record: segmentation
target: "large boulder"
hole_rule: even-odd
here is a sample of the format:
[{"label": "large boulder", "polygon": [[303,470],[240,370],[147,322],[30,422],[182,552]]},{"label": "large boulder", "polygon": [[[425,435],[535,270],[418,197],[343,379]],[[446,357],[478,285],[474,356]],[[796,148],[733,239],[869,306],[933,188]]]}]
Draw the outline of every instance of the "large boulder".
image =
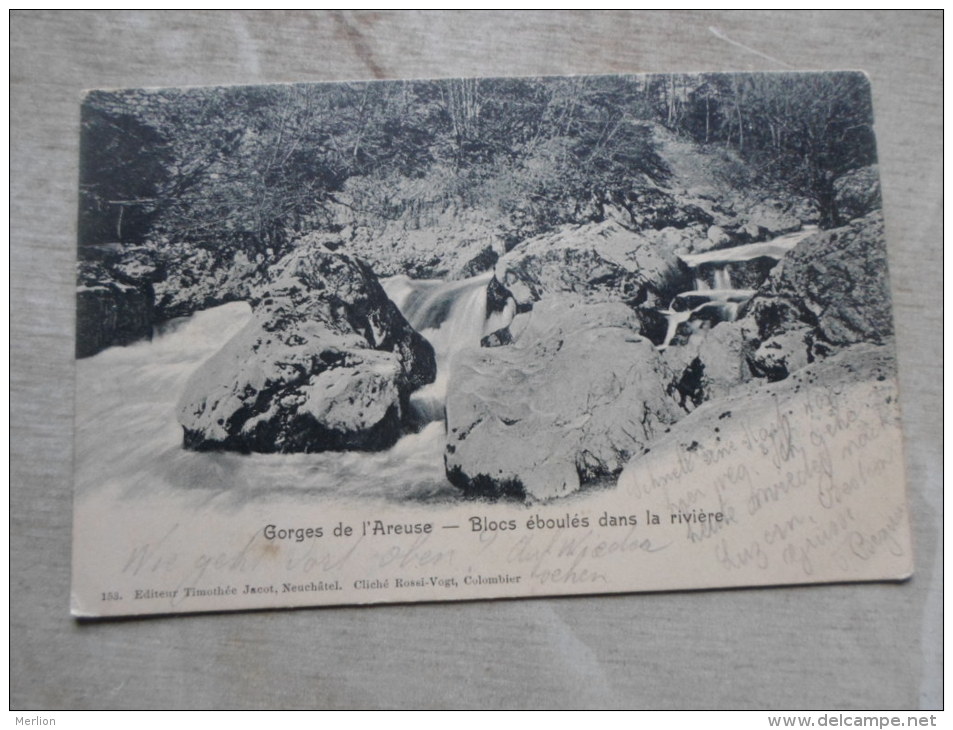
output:
[{"label": "large boulder", "polygon": [[882,207],[880,181],[878,167],[873,165],[853,170],[843,175],[834,181],[835,197],[835,202],[840,218],[845,221],[864,216]]},{"label": "large boulder", "polygon": [[559,298],[540,301],[531,311],[517,315],[510,328],[513,335],[510,345],[463,350],[455,361],[448,388],[446,465],[448,478],[468,495],[544,500],[574,492],[586,485],[616,476],[632,455],[639,454],[656,433],[675,419],[680,411],[664,390],[660,358],[652,343],[638,334],[639,321],[629,308],[619,303],[588,304]]},{"label": "large boulder", "polygon": [[458,272],[455,272],[455,278],[466,279],[484,273],[492,269],[499,258],[497,251],[491,246],[485,246],[482,250],[460,267]]},{"label": "large boulder", "polygon": [[[649,490],[639,488],[648,474],[673,469],[679,454],[694,452],[695,457],[718,455],[709,477],[720,481],[732,473],[731,461],[721,462],[721,456],[732,454],[736,446],[756,443],[767,435],[776,448],[787,443],[796,459],[788,462],[779,461],[778,480],[770,489],[776,496],[800,484],[807,484],[806,477],[822,463],[825,448],[808,451],[807,432],[785,431],[780,441],[774,441],[781,424],[790,425],[819,411],[819,401],[834,404],[844,398],[850,398],[851,408],[844,408],[838,416],[838,424],[859,427],[854,445],[863,444],[883,427],[894,422],[898,415],[893,405],[896,370],[894,343],[889,337],[883,345],[864,343],[853,344],[825,360],[813,362],[782,382],[755,380],[699,407],[659,434],[649,446],[650,454],[628,464],[618,478],[619,493],[640,494],[645,507],[655,509],[692,492],[691,480],[685,480],[682,495],[663,488],[651,495]],[[725,493],[728,500],[745,505],[749,494],[747,488]],[[841,460],[839,450],[834,463],[838,486],[842,468],[847,469],[848,459]],[[767,492],[768,482],[753,482],[751,494]],[[819,472],[819,483],[826,481]],[[757,468],[755,458],[751,471]],[[825,439],[831,438],[826,434],[819,433]]]},{"label": "large boulder", "polygon": [[573,295],[587,302],[602,302],[619,301],[650,306],[667,304],[671,294],[689,285],[688,271],[680,262],[676,253],[684,244],[684,239],[671,229],[634,233],[613,220],[601,223],[567,227],[526,241],[499,259],[495,268],[495,279],[512,294],[520,311],[525,310],[547,295]]},{"label": "large boulder", "polygon": [[780,380],[795,368],[859,342],[882,343],[893,334],[883,221],[878,211],[845,226],[814,234],[801,241],[772,271],[745,309],[743,323],[749,361],[757,374]]},{"label": "large boulder", "polygon": [[632,226],[637,230],[653,229],[660,230],[669,227],[681,229],[697,223],[707,227],[715,221],[714,217],[700,206],[686,199],[682,191],[673,194],[657,187],[651,187],[644,190],[634,190],[629,193],[626,207],[630,213]]},{"label": "large boulder", "polygon": [[224,348],[206,362],[189,381],[178,407],[186,446],[195,450],[222,449],[250,452],[314,452],[330,450],[372,450],[390,447],[399,437],[407,420],[409,393],[434,379],[436,370],[433,349],[408,323],[387,297],[370,268],[357,259],[316,246],[305,246],[292,252],[276,265],[269,281],[254,291],[252,319]]},{"label": "large boulder", "polygon": [[672,372],[666,388],[685,411],[690,411],[705,401],[723,397],[738,385],[752,379],[752,373],[745,359],[742,323],[736,321],[719,323],[692,333],[686,343],[680,346],[666,348],[662,356],[663,362]]},{"label": "large boulder", "polygon": [[768,198],[746,205],[739,210],[738,218],[742,228],[750,239],[751,232],[757,232],[757,238],[751,240],[764,240],[799,230],[803,223],[796,205],[790,201],[783,201],[772,198]]},{"label": "large boulder", "polygon": [[762,340],[754,340],[759,343],[748,359],[750,369],[754,375],[773,381],[781,380],[814,361],[814,333],[807,325],[786,330]]}]

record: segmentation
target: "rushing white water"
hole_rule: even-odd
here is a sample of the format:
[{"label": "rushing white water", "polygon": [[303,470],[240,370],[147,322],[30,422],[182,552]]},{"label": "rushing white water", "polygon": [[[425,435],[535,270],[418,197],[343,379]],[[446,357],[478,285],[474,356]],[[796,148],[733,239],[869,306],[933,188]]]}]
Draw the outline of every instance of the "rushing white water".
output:
[{"label": "rushing white water", "polygon": [[236,333],[251,318],[248,304],[233,302],[163,325],[151,342],[138,342],[126,347],[113,347],[77,362],[76,425],[76,475],[77,499],[105,489],[124,498],[148,493],[170,495],[193,504],[215,503],[231,509],[255,501],[265,501],[289,495],[342,498],[359,495],[362,499],[439,501],[455,499],[458,493],[445,479],[442,457],[445,439],[443,423],[432,423],[418,433],[405,436],[389,450],[381,452],[330,452],[315,454],[243,454],[224,452],[192,452],[182,448],[182,430],[177,420],[176,403],[190,375]]},{"label": "rushing white water", "polygon": [[464,348],[477,346],[484,335],[508,324],[513,314],[498,313],[488,319],[486,303],[486,288],[493,274],[490,272],[464,280],[446,282],[438,280],[414,280],[404,276],[396,276],[381,281],[382,285],[389,297],[398,307],[409,323],[429,341],[434,348],[437,365],[437,375],[435,381],[411,395],[411,404],[420,420],[425,422],[444,419],[447,385],[455,357]]},{"label": "rushing white water", "polygon": [[[722,321],[733,321],[737,318],[740,302],[735,300],[716,298],[710,301],[705,301],[695,307],[683,310],[678,310],[671,308],[658,311],[665,316],[667,323],[667,330],[663,342],[655,348],[661,352],[669,347],[677,333],[679,325],[690,320],[695,315],[706,309],[714,309]],[[684,297],[683,293],[675,298]]]},{"label": "rushing white water", "polygon": [[718,266],[723,266],[730,263],[738,263],[764,257],[779,260],[802,240],[818,230],[818,226],[805,226],[800,230],[777,237],[769,241],[742,245],[695,254],[687,254],[679,257],[689,266],[694,269],[704,264],[712,264]]},{"label": "rushing white water", "polygon": [[727,265],[713,269],[713,290],[731,290],[732,286],[731,277]]},{"label": "rushing white water", "polygon": [[[767,242],[748,244],[696,254],[680,255],[681,260],[696,272],[693,290],[677,294],[667,309],[658,310],[667,318],[667,330],[663,342],[656,348],[660,351],[667,349],[676,335],[680,324],[690,321],[693,315],[707,308],[716,308],[722,321],[735,321],[741,306],[754,295],[755,289],[735,289],[732,284],[729,265],[764,258],[779,260],[802,240],[818,230],[817,226],[805,226],[801,230],[780,236]],[[712,287],[697,271],[704,264],[712,266]],[[701,303],[693,307],[684,305],[693,299],[702,299]]]},{"label": "rushing white water", "polygon": [[[756,293],[754,289],[714,289],[707,287],[677,294],[667,309],[658,311],[666,317],[667,329],[663,342],[656,348],[661,352],[668,348],[677,333],[679,325],[690,320],[695,315],[706,309],[715,309],[721,321],[734,321],[742,304],[751,298]],[[692,300],[700,300],[700,303],[691,306]]]},{"label": "rushing white water", "polygon": [[677,333],[678,326],[682,323],[688,321],[694,310],[677,311],[671,308],[658,311],[662,314],[666,316],[667,324],[667,330],[663,342],[656,348],[660,351],[665,351]]},{"label": "rushing white water", "polygon": [[713,302],[733,302],[740,303],[748,300],[756,293],[755,289],[710,289],[706,289],[683,292],[676,295],[675,300],[689,299],[698,299]]},{"label": "rushing white water", "polygon": [[[482,336],[509,324],[514,314],[512,306],[487,317],[487,288],[492,272],[461,281],[413,280],[401,275],[381,281],[385,290],[411,324],[434,346],[437,364],[436,381],[410,396],[421,431],[406,436],[385,452],[329,452],[317,454],[241,454],[225,452],[198,453],[185,450],[175,408],[177,401],[191,374],[247,323],[251,312],[246,303],[227,304],[160,326],[152,341],[107,349],[97,355],[77,361],[76,473],[78,498],[104,488],[125,496],[148,492],[169,493],[196,503],[214,502],[233,506],[287,494],[345,498],[355,495],[386,500],[451,500],[458,496],[443,474],[444,419],[447,384],[457,356],[466,347],[477,347]],[[679,294],[663,312],[669,320],[662,350],[669,346],[681,324],[706,307],[721,307],[722,319],[730,319],[754,291],[732,289],[727,264],[750,259],[752,252],[787,250],[811,231],[803,231],[741,252],[724,249],[703,262],[717,266],[713,288],[700,281],[696,290]],[[697,306],[690,298],[701,298]]]}]

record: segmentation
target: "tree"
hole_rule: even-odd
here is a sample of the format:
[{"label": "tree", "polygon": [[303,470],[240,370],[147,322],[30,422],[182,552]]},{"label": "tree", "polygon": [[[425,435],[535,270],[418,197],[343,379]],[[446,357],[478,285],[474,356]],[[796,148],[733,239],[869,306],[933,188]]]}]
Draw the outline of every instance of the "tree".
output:
[{"label": "tree", "polygon": [[79,240],[82,245],[115,242],[137,242],[142,240],[153,223],[160,205],[161,191],[170,179],[168,168],[171,154],[168,140],[154,128],[130,113],[98,105],[89,99],[81,111],[82,141],[80,151]]},{"label": "tree", "polygon": [[[583,220],[609,203],[626,205],[633,188],[667,174],[643,119],[650,110],[645,80],[615,77],[582,77],[569,79],[496,79],[95,92],[86,102],[83,224],[94,240],[190,242],[213,248],[241,249],[268,260],[281,255],[300,233],[333,225],[333,202],[349,206],[367,220],[396,218],[425,199],[426,205],[515,213],[534,222],[522,232],[533,233],[566,222]],[[679,81],[679,93],[684,95],[688,81]],[[423,178],[424,185],[405,184]]]},{"label": "tree", "polygon": [[829,228],[841,223],[834,192],[834,180],[845,172],[877,162],[868,81],[860,72],[831,73],[720,75],[699,76],[689,99],[689,111],[684,115],[681,130],[701,142],[726,144],[734,148],[755,170],[760,178],[811,198],[817,204],[821,227]]}]

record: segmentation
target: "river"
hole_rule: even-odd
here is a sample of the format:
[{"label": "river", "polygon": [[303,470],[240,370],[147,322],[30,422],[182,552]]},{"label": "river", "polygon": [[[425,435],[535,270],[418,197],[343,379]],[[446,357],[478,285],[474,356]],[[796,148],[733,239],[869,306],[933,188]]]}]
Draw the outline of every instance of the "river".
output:
[{"label": "river", "polygon": [[457,490],[445,479],[443,460],[445,440],[443,406],[449,372],[455,353],[466,346],[477,346],[486,327],[485,289],[490,273],[458,282],[420,281],[398,276],[381,282],[408,319],[434,345],[438,367],[437,381],[417,391],[411,399],[423,428],[405,436],[384,452],[329,452],[314,454],[242,454],[226,452],[192,452],[182,448],[182,430],[176,418],[176,404],[191,374],[247,323],[252,312],[246,303],[230,303],[157,326],[152,340],[108,349],[92,357],[77,360],[75,465],[77,497],[105,490],[125,498],[145,493],[173,493],[193,504],[217,503],[225,507],[295,495],[322,499],[377,499],[389,502],[450,501],[460,498]]},{"label": "river", "polygon": [[[399,275],[380,281],[386,292],[408,320],[435,347],[437,379],[412,395],[411,404],[419,431],[405,436],[384,452],[329,452],[314,454],[242,454],[227,452],[192,452],[182,448],[182,430],[176,416],[178,400],[191,374],[246,324],[252,313],[247,303],[229,303],[157,326],[153,339],[111,349],[77,361],[75,465],[77,497],[106,489],[123,498],[145,493],[172,493],[194,504],[216,503],[232,507],[287,496],[415,502],[454,501],[460,493],[445,479],[444,466],[446,388],[456,355],[464,348],[479,346],[480,337],[508,324],[511,313],[486,314],[486,286],[493,274],[489,272],[462,281],[415,280]],[[718,282],[725,290],[695,290],[678,296],[699,295],[720,306],[736,306],[726,265],[758,256],[780,258],[810,231],[806,230],[768,242],[683,258],[692,267],[705,263],[723,267]],[[669,331],[660,349],[667,347],[680,323],[700,307],[676,311],[675,301],[663,314],[669,317]]]}]

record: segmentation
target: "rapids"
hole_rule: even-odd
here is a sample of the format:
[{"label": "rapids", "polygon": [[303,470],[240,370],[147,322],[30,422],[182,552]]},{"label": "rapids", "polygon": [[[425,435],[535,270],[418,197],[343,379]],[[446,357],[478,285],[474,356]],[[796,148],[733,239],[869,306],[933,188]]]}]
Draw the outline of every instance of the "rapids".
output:
[{"label": "rapids", "polygon": [[105,490],[124,498],[150,493],[174,495],[193,504],[217,503],[230,508],[292,495],[396,501],[452,501],[460,496],[445,478],[443,459],[445,441],[444,404],[448,375],[455,353],[468,346],[477,346],[486,326],[501,327],[505,322],[486,323],[486,286],[491,273],[459,282],[419,281],[397,276],[382,282],[389,295],[435,348],[438,367],[437,380],[412,394],[412,407],[417,408],[421,431],[403,436],[392,448],[381,452],[328,452],[313,454],[242,454],[227,452],[194,452],[182,448],[182,429],[176,417],[176,404],[191,374],[251,320],[251,311],[247,303],[230,303],[158,325],[152,340],[110,348],[94,356],[77,360],[75,461],[77,499]]},{"label": "rapids", "polygon": [[[712,266],[713,288],[696,273],[694,290],[677,293],[667,308],[658,310],[667,320],[667,330],[662,343],[656,348],[660,351],[667,349],[676,335],[680,324],[690,321],[692,316],[707,309],[714,309],[721,321],[733,321],[737,318],[740,307],[755,294],[755,289],[737,289],[732,286],[730,265],[760,258],[769,258],[779,261],[802,240],[818,230],[817,226],[804,226],[801,230],[783,235],[766,242],[747,244],[700,253],[680,255],[680,259],[690,268],[697,271],[703,264]],[[693,301],[702,302],[692,306]]]},{"label": "rapids", "polygon": [[411,325],[429,341],[434,348],[437,365],[437,375],[435,381],[411,395],[411,405],[418,420],[423,423],[444,419],[447,385],[455,356],[463,348],[479,346],[480,340],[484,335],[509,324],[512,314],[500,313],[487,318],[486,287],[492,277],[492,271],[471,278],[459,281],[417,280],[401,275],[382,280],[385,291]]}]

